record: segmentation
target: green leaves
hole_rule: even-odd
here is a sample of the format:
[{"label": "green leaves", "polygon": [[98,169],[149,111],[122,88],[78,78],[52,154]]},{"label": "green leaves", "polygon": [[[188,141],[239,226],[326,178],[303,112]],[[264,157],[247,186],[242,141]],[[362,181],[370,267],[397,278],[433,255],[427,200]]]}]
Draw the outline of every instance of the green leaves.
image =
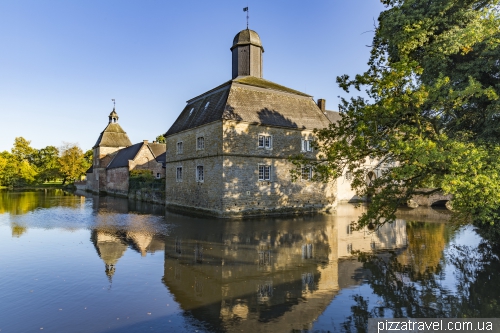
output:
[{"label": "green leaves", "polygon": [[[500,203],[499,167],[500,163],[500,18],[498,12],[500,0],[408,0],[390,1],[381,1],[391,7],[380,14],[367,71],[351,80],[346,74],[337,78],[340,87],[349,92],[352,87],[358,90],[365,88],[369,98],[353,97],[341,101],[340,110],[343,118],[328,129],[317,130],[318,142],[324,143],[318,148],[326,160],[315,171],[325,178],[340,175],[346,170],[353,174],[352,186],[360,196],[371,195],[372,202],[366,215],[361,218],[360,225],[379,223],[393,219],[395,209],[423,188],[431,188],[454,196],[453,207],[457,217],[479,220],[489,225],[497,222]],[[378,169],[380,176],[368,186],[366,179],[367,173]],[[372,163],[367,163],[369,157],[373,158]],[[387,160],[393,165],[387,168]]]}]

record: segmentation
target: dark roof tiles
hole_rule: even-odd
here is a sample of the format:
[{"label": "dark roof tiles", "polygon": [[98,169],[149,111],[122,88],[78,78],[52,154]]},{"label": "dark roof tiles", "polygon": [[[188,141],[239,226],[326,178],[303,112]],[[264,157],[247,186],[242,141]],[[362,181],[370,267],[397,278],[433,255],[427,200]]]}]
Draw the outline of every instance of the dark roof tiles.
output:
[{"label": "dark roof tiles", "polygon": [[227,119],[267,125],[304,129],[325,128],[330,123],[310,96],[300,92],[257,77],[249,76],[245,77],[239,77],[188,101],[188,103],[175,122],[165,134],[167,136],[219,120]]},{"label": "dark roof tiles", "polygon": [[111,162],[107,167],[107,169],[117,168],[122,167],[129,167],[129,160],[134,160],[142,148],[147,145],[151,151],[157,162],[162,163],[166,161],[165,155],[166,149],[166,144],[156,143],[147,143],[141,142],[120,150],[117,153]]},{"label": "dark roof tiles", "polygon": [[119,150],[111,162],[107,167],[107,169],[109,169],[121,167],[128,167],[129,165],[129,160],[134,160],[135,157],[142,147],[143,143],[141,142]]}]

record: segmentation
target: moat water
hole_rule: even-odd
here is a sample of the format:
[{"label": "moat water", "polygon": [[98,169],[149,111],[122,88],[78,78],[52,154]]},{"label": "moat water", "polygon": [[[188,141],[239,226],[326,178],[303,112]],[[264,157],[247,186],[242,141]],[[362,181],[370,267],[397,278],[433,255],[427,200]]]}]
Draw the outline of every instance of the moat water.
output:
[{"label": "moat water", "polygon": [[368,230],[354,231],[350,224],[365,210],[348,204],[340,206],[336,214],[299,217],[241,220],[221,220],[183,216],[167,212],[160,206],[117,198],[72,194],[58,190],[0,191],[0,332],[321,332],[365,332],[368,317],[461,317],[500,318],[500,262],[498,254],[469,226],[457,228],[447,222],[449,215],[445,210],[424,209],[401,212],[397,221],[374,232]]}]

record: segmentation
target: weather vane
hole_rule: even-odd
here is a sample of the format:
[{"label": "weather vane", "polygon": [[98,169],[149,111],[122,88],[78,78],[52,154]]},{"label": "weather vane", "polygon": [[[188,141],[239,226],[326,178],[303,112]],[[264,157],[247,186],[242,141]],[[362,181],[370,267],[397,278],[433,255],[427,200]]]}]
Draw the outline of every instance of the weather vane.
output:
[{"label": "weather vane", "polygon": [[249,18],[249,7],[245,7],[244,6],[243,11],[247,13],[246,15],[247,23],[247,28],[248,30],[249,22],[248,24]]},{"label": "weather vane", "polygon": [[113,102],[113,109],[115,109],[115,99],[111,99]]}]

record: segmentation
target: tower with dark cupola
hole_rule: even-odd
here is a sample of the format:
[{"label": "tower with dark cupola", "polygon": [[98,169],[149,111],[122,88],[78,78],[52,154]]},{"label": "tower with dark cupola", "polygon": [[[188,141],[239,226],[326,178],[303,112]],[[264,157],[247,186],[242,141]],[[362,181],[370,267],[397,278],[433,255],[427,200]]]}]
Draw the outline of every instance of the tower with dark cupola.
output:
[{"label": "tower with dark cupola", "polygon": [[232,79],[241,76],[253,76],[258,78],[262,78],[263,67],[262,58],[262,54],[264,50],[259,36],[254,30],[246,29],[241,31],[234,37],[233,44],[231,48],[232,54]]}]

